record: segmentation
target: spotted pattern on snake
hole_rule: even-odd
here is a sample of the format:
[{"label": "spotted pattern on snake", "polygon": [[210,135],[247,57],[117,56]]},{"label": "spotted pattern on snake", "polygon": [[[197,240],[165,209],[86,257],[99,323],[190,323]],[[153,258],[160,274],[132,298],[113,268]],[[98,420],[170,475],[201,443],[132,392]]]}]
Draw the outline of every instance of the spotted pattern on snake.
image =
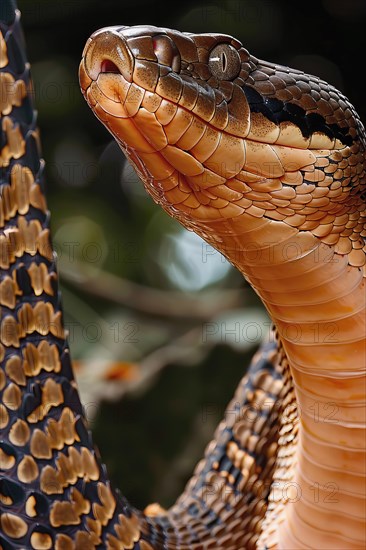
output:
[{"label": "spotted pattern on snake", "polygon": [[[31,86],[18,15],[8,0],[0,24],[1,127],[1,260],[0,483],[0,548],[69,549],[109,548],[157,549],[364,548],[364,410],[363,375],[364,265],[365,207],[363,201],[365,135],[355,112],[343,95],[314,77],[259,61],[249,55],[238,41],[223,35],[190,35],[154,27],[114,28],[96,33],[86,46],[80,72],[82,89],[95,113],[106,124],[136,168],[151,195],[168,212],[222,251],[244,274],[262,298],[277,327],[277,344],[266,344],[255,357],[210,445],[182,496],[168,512],[153,504],[143,513],[136,510],[112,487],[87,429],[73,376],[62,321],[55,263],[51,245],[36,121],[31,98]],[[322,498],[311,499],[311,480]],[[301,490],[301,498],[294,498],[290,489]]]}]

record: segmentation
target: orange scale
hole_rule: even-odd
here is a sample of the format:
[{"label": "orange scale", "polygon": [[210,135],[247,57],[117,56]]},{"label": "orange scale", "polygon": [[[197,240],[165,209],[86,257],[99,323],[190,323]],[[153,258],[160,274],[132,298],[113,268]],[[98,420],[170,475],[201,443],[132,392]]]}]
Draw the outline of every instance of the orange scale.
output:
[{"label": "orange scale", "polygon": [[286,216],[278,212],[278,210],[273,210],[275,211],[266,211],[266,216],[278,221],[283,221],[286,217]]},{"label": "orange scale", "polygon": [[353,230],[352,233],[349,238],[352,239],[350,240],[356,242],[360,238],[360,234],[359,233],[355,233]]},{"label": "orange scale", "polygon": [[313,230],[313,234],[317,237],[324,237],[330,234],[333,228],[332,224],[328,223],[329,224],[322,224],[317,227]]},{"label": "orange scale", "polygon": [[205,132],[206,126],[204,122],[200,120],[195,117],[193,117],[192,123],[185,131],[181,136],[177,142],[177,144],[181,149],[185,150],[189,150],[193,147],[198,143]]},{"label": "orange scale", "polygon": [[292,216],[294,214],[294,210],[286,207],[281,207],[279,208],[278,209],[279,213],[284,214],[286,216]]},{"label": "orange scale", "polygon": [[305,222],[306,218],[304,215],[296,214],[294,214],[286,219],[286,223],[294,227],[298,227],[303,223]]},{"label": "orange scale", "polygon": [[366,256],[364,251],[359,249],[358,250],[354,249],[349,253],[348,257],[350,265],[357,267],[361,267],[365,265],[366,263]]},{"label": "orange scale", "polygon": [[201,163],[198,162],[192,155],[173,146],[168,145],[161,153],[168,162],[175,168],[180,172],[185,175],[192,176],[198,175],[204,172],[204,169]]},{"label": "orange scale", "polygon": [[195,191],[194,193],[197,199],[200,203],[202,205],[207,205],[210,203],[211,199],[211,198],[206,195],[206,194],[199,191]]},{"label": "orange scale", "polygon": [[223,185],[218,185],[218,186],[210,188],[212,194],[216,196],[227,200],[231,202],[233,202],[241,199],[243,195],[240,193],[231,189],[227,186]]},{"label": "orange scale", "polygon": [[252,191],[249,192],[245,194],[246,198],[253,200],[260,201],[270,201],[272,197],[271,196],[270,194],[263,192],[263,193]]},{"label": "orange scale", "polygon": [[267,210],[275,210],[276,208],[277,207],[270,202],[266,201],[253,201],[253,205],[261,208],[265,208]]},{"label": "orange scale", "polygon": [[317,160],[315,164],[315,167],[324,168],[324,167],[329,165],[329,158],[326,156],[323,157],[319,156],[318,155]]},{"label": "orange scale", "polygon": [[299,171],[293,171],[291,172],[286,172],[280,179],[283,183],[288,185],[299,186],[303,185],[303,182],[304,178],[301,172]]},{"label": "orange scale", "polygon": [[286,200],[291,200],[295,198],[296,196],[296,191],[291,187],[286,187],[288,186],[284,187],[279,191],[274,191],[271,193],[272,197],[281,199]]},{"label": "orange scale", "polygon": [[348,237],[353,234],[353,229],[349,228],[345,228],[342,232],[341,235],[345,237]]},{"label": "orange scale", "polygon": [[299,204],[297,205],[302,205],[307,204],[313,200],[313,197],[309,194],[305,194],[301,195],[297,195],[295,199],[291,203],[292,205]]},{"label": "orange scale", "polygon": [[299,229],[306,231],[310,231],[312,230],[318,226],[318,222],[316,221],[312,221],[306,220],[300,227],[299,225]]},{"label": "orange scale", "polygon": [[224,217],[225,218],[233,218],[241,215],[244,211],[245,210],[236,204],[230,203],[228,205],[222,208],[220,208],[219,212],[220,216]]},{"label": "orange scale", "polygon": [[261,218],[264,216],[265,212],[265,210],[256,206],[253,205],[246,209],[246,213],[247,213],[257,218]]},{"label": "orange scale", "polygon": [[195,209],[199,207],[201,203],[199,202],[194,194],[191,194],[183,203],[184,205],[189,207]]},{"label": "orange scale", "polygon": [[237,178],[232,178],[227,181],[227,186],[234,190],[239,191],[237,192],[245,193],[250,192],[252,188],[243,181],[241,180],[240,173],[235,177]]},{"label": "orange scale", "polygon": [[209,204],[214,208],[221,209],[225,207],[229,204],[233,204],[228,201],[221,198],[216,198],[211,200]]},{"label": "orange scale", "polygon": [[333,229],[333,233],[340,234],[344,229],[344,225],[340,225],[342,226],[334,226]]},{"label": "orange scale", "polygon": [[222,134],[209,126],[206,126],[205,130],[203,134],[199,140],[191,149],[192,154],[201,162],[205,162],[208,158],[212,156],[220,145],[221,138]]},{"label": "orange scale", "polygon": [[315,185],[306,183],[302,183],[302,184],[296,187],[296,191],[297,195],[308,194],[314,194],[314,192],[318,189]]},{"label": "orange scale", "polygon": [[306,172],[304,173],[304,177],[305,181],[317,183],[321,182],[325,179],[325,175],[323,170],[315,169],[314,171],[310,172]]},{"label": "orange scale", "polygon": [[333,178],[330,176],[325,176],[324,180],[320,181],[317,185],[320,187],[327,187],[329,188],[333,181]]},{"label": "orange scale", "polygon": [[169,144],[176,144],[181,138],[185,133],[192,123],[194,118],[192,114],[182,109],[178,109],[170,122],[164,126],[164,131],[166,135]]},{"label": "orange scale", "polygon": [[340,237],[335,247],[336,252],[340,254],[348,254],[352,249],[352,241],[349,239],[345,237]]},{"label": "orange scale", "polygon": [[168,143],[167,137],[161,125],[157,121],[154,113],[152,113],[141,107],[136,115],[135,114],[134,120],[139,129],[144,137],[153,145],[156,151],[160,151],[161,149],[165,148]]},{"label": "orange scale", "polygon": [[290,202],[289,200],[285,200],[278,198],[273,198],[271,201],[273,204],[279,207],[285,207],[289,206]]},{"label": "orange scale", "polygon": [[291,208],[296,211],[299,212],[300,210],[302,214],[304,209],[305,208],[303,204],[299,203],[296,203],[292,202],[291,204]]},{"label": "orange scale", "polygon": [[339,238],[338,234],[334,233],[332,233],[324,237],[322,237],[322,242],[329,245],[333,245],[336,244]]},{"label": "orange scale", "polygon": [[331,164],[323,169],[326,174],[334,174],[338,168],[338,165],[336,164]]},{"label": "orange scale", "polygon": [[304,206],[302,210],[304,214],[308,215],[313,214],[316,210],[310,206],[306,205],[307,206]]},{"label": "orange scale", "polygon": [[[246,170],[242,170],[237,174],[236,178],[240,180],[241,181],[252,184],[262,184],[265,182],[270,181],[272,180],[268,180],[262,176]],[[282,186],[281,184],[280,189]]]},{"label": "orange scale", "polygon": [[344,214],[340,216],[335,217],[334,224],[337,225],[343,225],[347,223],[348,221],[348,214]]},{"label": "orange scale", "polygon": [[338,168],[334,173],[333,176],[335,180],[342,180],[344,176],[344,172],[343,170]]},{"label": "orange scale", "polygon": [[360,249],[364,249],[364,242],[360,241],[354,241],[353,244],[353,249],[359,250]]},{"label": "orange scale", "polygon": [[252,201],[247,199],[244,197],[243,196],[240,200],[236,201],[235,200],[235,204],[241,207],[246,209],[250,207],[253,203]]},{"label": "orange scale", "polygon": [[318,198],[313,198],[311,202],[311,205],[315,208],[319,208],[323,206],[327,206],[328,205],[330,201],[328,197],[320,197]]}]

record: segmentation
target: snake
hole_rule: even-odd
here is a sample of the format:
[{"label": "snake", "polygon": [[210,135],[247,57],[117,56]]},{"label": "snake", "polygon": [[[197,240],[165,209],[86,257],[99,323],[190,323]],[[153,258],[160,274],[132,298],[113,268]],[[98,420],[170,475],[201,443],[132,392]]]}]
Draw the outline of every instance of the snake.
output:
[{"label": "snake", "polygon": [[87,550],[91,549],[176,550],[227,550],[362,549],[366,547],[365,340],[366,133],[357,113],[344,94],[319,78],[294,69],[257,59],[235,38],[222,34],[195,34],[151,26],[117,26],[99,29],[86,42],[79,70],[81,91],[94,114],[108,128],[152,197],[168,214],[222,253],[243,275],[263,302],[274,324],[272,338],[258,349],[204,455],[177,501],[167,510],[154,502],[140,512],[112,485],[88,427],[73,372],[65,328],[45,192],[44,169],[30,74],[16,1],[3,0],[0,21],[0,95],[1,117],[0,166],[0,361],[0,550],[25,549]]}]

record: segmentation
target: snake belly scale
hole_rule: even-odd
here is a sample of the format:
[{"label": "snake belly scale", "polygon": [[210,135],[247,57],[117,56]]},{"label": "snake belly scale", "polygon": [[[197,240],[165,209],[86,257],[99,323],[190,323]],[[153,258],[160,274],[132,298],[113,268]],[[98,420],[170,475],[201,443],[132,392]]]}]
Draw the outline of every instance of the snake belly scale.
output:
[{"label": "snake belly scale", "polygon": [[93,34],[87,42],[80,66],[80,87],[94,113],[112,133],[156,202],[178,221],[221,251],[244,275],[261,298],[275,324],[275,339],[259,350],[227,409],[237,413],[226,415],[182,495],[169,511],[152,504],[143,513],[135,509],[111,484],[87,428],[73,375],[63,324],[43,181],[43,169],[19,14],[13,1],[5,0],[0,25],[1,130],[0,267],[1,344],[0,400],[0,549],[86,550],[95,548],[147,550],[156,549],[360,549],[365,547],[365,198],[365,132],[355,110],[339,91],[314,76],[256,59],[234,37],[216,34],[191,34],[149,26],[105,28]]}]

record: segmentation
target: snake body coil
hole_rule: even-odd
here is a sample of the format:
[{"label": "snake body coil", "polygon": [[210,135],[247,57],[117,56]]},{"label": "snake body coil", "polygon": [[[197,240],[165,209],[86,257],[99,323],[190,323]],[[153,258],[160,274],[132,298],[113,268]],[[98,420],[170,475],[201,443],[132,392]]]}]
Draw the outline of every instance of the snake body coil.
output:
[{"label": "snake body coil", "polygon": [[139,513],[111,486],[88,433],[73,376],[63,327],[42,174],[29,76],[20,29],[19,14],[10,0],[5,1],[0,24],[1,145],[0,252],[1,343],[0,400],[0,548],[83,550],[98,548],[146,550],[153,549],[334,549],[365,548],[365,235],[365,133],[356,113],[343,94],[319,79],[288,68],[257,60],[237,40],[225,35],[195,35],[154,27],[114,27],[98,31],[87,42],[80,67],[81,89],[94,112],[115,137],[156,202],[188,228],[192,229],[223,253],[243,273],[261,297],[276,326],[276,342],[264,346],[255,357],[210,445],[181,497],[168,512],[154,505]]}]

